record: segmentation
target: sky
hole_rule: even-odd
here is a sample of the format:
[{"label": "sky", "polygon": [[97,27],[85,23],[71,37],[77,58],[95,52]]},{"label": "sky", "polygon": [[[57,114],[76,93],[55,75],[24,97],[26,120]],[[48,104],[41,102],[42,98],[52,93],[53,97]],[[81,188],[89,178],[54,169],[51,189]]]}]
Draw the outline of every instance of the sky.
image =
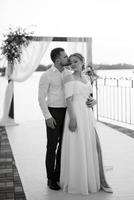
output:
[{"label": "sky", "polygon": [[134,23],[133,25],[134,17],[134,10],[133,12],[134,5],[133,0],[67,0],[0,0],[0,42],[2,39],[2,34],[6,32],[9,27],[13,27],[20,26],[23,28],[27,28],[27,30],[33,30],[36,35],[47,36],[55,36],[92,37],[92,47],[93,63],[109,64],[122,63],[134,64]]}]

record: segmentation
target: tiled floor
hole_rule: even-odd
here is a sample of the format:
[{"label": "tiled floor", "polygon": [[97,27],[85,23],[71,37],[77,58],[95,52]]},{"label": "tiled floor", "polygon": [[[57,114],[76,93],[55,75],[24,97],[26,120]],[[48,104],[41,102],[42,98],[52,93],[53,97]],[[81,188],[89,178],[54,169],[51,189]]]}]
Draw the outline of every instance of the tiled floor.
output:
[{"label": "tiled floor", "polygon": [[[26,177],[19,176],[14,159],[13,153],[11,152],[16,152],[11,150],[11,146],[10,146],[6,131],[4,127],[0,127],[0,200],[26,200],[26,196],[28,197],[29,196],[24,193],[25,188],[22,184],[20,177],[24,178],[23,179],[23,184],[25,181]],[[90,199],[95,200],[97,199],[104,200],[119,200],[126,200],[130,199],[131,200],[134,198],[133,194],[128,194],[128,190],[130,189],[126,187],[122,192],[122,188],[118,188],[119,185],[122,185],[124,187],[125,182],[129,180],[133,182],[134,181],[129,179],[133,177],[128,178],[126,173],[125,175],[123,170],[119,172],[115,170],[114,177],[115,176],[117,175],[116,172],[120,173],[120,175],[118,174],[118,177],[122,177],[121,176],[125,178],[124,183],[123,183],[118,184],[118,179],[117,181],[115,177],[114,178],[114,180],[111,178],[111,184],[113,184],[116,191],[116,187],[118,191],[114,196],[110,196],[106,194],[100,193],[95,196],[90,196]],[[45,197],[50,200],[55,200],[55,196],[57,200],[64,199],[71,199],[69,200],[77,199],[76,196],[73,199],[74,195],[73,197],[69,195],[67,197],[61,193],[56,193],[52,191],[42,191],[47,194],[46,195]],[[134,137],[134,131],[129,129],[130,130],[121,127],[106,123],[103,123],[106,125],[112,128],[118,130],[114,133],[118,134],[120,132],[127,135],[131,137]],[[12,137],[12,133],[14,132],[19,139],[19,136],[14,131],[14,129],[9,129],[11,134],[10,137]],[[88,197],[78,197],[78,199],[82,199],[86,200],[89,199]],[[31,142],[31,146],[37,148],[36,143],[32,143],[32,139]],[[112,169],[112,165],[106,168],[108,170]],[[42,145],[44,141],[39,140],[38,142]],[[31,197],[32,198],[27,198],[27,200],[31,199],[34,200],[34,199],[31,195]],[[38,164],[38,160],[36,164],[34,162],[35,168],[37,164],[38,165]],[[29,137],[33,138],[32,137],[32,133],[31,132]],[[38,188],[37,192],[41,193],[40,192],[40,189]],[[118,160],[116,160],[115,167],[118,162]],[[26,126],[26,129],[22,129],[25,131],[28,130]],[[125,156],[124,158],[127,163],[127,159]],[[129,185],[129,187],[133,187],[134,185]],[[41,200],[36,197],[35,200]],[[10,142],[13,139],[15,138],[10,138]],[[118,143],[113,145],[117,145],[116,148],[118,147]],[[134,166],[127,166],[128,168],[132,167]],[[106,160],[110,159],[107,156]],[[36,139],[37,141],[38,136],[37,134]],[[19,162],[18,161],[17,166],[19,166]],[[34,155],[34,157],[38,156],[39,154],[38,155]],[[27,171],[30,170],[27,167]],[[28,194],[27,188],[25,192],[27,192]],[[46,185],[45,181],[43,184]],[[120,190],[121,192],[122,195],[120,195]],[[37,166],[37,172],[38,170],[38,166]],[[37,127],[38,131],[39,127]],[[29,148],[30,150],[30,146],[29,144]],[[22,166],[23,168],[24,170],[24,166]],[[108,176],[110,177],[110,173]],[[40,180],[36,180],[37,182]],[[116,180],[116,184],[114,181]],[[117,142],[119,142],[118,139]],[[20,168],[19,171],[21,171]],[[32,184],[31,181],[30,184]],[[15,129],[18,130],[20,129]],[[29,131],[30,133],[30,128]],[[21,140],[20,143],[21,145]],[[32,148],[31,151],[32,153]],[[111,151],[113,154],[112,150]],[[133,151],[132,154],[134,153]],[[28,163],[28,158],[27,161]]]},{"label": "tiled floor", "polygon": [[5,128],[4,127],[0,127],[0,200],[24,200],[26,199],[25,196],[21,182],[17,169],[15,163],[11,149]]}]

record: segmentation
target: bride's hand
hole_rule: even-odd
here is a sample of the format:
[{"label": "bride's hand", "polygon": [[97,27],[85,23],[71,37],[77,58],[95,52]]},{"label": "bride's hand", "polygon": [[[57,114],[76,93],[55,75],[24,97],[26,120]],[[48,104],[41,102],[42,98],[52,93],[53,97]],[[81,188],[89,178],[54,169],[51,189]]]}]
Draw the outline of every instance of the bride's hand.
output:
[{"label": "bride's hand", "polygon": [[71,132],[75,132],[75,131],[77,127],[77,123],[75,118],[71,119],[70,118],[69,125],[69,129]]}]

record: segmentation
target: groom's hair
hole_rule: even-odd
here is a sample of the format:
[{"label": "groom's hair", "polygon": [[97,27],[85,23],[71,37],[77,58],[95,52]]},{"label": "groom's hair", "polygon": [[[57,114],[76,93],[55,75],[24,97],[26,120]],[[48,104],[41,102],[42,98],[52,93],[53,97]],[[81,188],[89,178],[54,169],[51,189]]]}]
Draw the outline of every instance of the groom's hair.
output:
[{"label": "groom's hair", "polygon": [[55,60],[60,56],[60,52],[64,51],[64,49],[60,47],[56,48],[55,48],[51,51],[50,55],[51,59],[53,62],[54,64],[55,62]]}]

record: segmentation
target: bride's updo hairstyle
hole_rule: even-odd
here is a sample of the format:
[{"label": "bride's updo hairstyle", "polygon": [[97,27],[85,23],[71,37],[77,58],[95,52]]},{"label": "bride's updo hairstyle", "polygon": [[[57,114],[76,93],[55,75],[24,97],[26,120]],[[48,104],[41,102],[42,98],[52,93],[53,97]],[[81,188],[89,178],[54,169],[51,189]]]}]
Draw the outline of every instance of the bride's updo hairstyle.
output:
[{"label": "bride's updo hairstyle", "polygon": [[76,57],[80,59],[80,61],[83,63],[82,68],[82,72],[85,68],[85,58],[83,57],[84,56],[79,53],[73,53],[75,54],[71,54],[69,57],[69,59],[72,57]]}]

